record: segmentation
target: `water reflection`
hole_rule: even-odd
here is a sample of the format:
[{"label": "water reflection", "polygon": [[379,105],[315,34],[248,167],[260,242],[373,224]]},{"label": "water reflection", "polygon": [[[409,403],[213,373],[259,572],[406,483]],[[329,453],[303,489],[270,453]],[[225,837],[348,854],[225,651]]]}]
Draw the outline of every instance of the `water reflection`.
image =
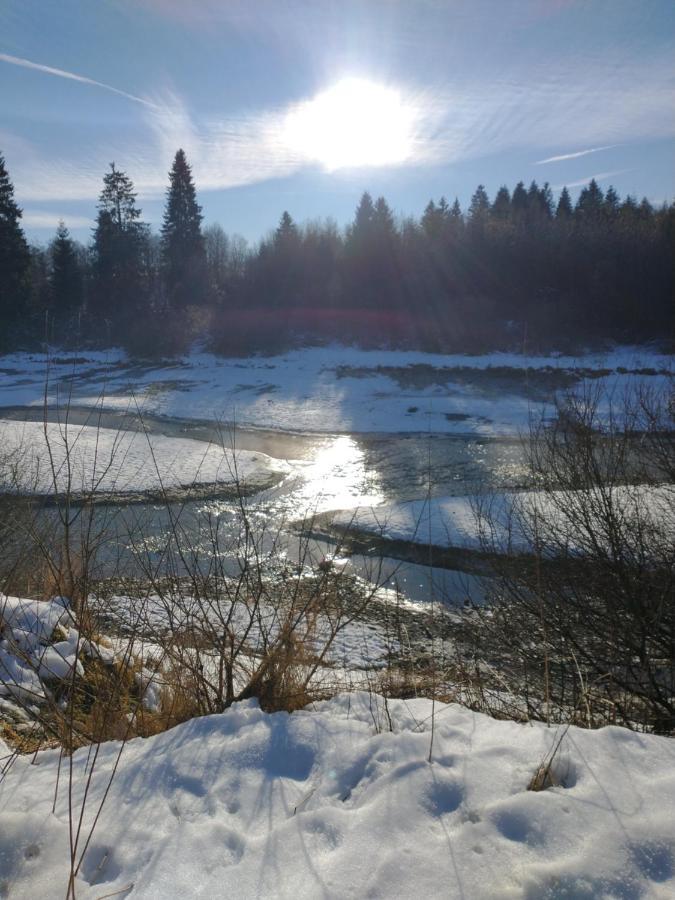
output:
[{"label": "water reflection", "polygon": [[350,436],[343,435],[335,438],[319,449],[310,462],[300,461],[295,464],[296,471],[294,484],[286,494],[289,505],[302,515],[309,512],[318,513],[340,509],[349,509],[361,506],[375,506],[386,500],[379,486],[379,474],[367,468],[365,454],[356,441]]}]

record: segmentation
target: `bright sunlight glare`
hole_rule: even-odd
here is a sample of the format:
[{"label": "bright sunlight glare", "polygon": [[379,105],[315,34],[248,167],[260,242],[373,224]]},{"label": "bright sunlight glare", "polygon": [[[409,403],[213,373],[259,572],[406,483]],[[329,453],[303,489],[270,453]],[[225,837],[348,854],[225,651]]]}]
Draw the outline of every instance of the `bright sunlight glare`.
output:
[{"label": "bright sunlight glare", "polygon": [[361,78],[345,78],[308,101],[296,105],[286,116],[283,127],[283,139],[290,149],[321,164],[329,171],[347,167],[380,166],[402,163],[412,157],[414,141],[415,109],[396,89]]}]

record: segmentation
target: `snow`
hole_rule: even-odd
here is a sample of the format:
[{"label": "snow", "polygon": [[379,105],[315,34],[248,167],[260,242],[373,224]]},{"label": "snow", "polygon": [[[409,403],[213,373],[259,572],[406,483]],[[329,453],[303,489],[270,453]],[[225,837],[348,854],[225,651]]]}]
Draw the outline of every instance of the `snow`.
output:
[{"label": "snow", "polygon": [[455,496],[385,503],[380,505],[338,512],[331,520],[335,526],[376,534],[384,539],[467,549],[482,549],[482,533],[489,523],[492,527],[490,533],[485,535],[497,549],[528,550],[532,545],[532,535],[523,531],[520,523],[532,523],[536,513],[540,537],[546,545],[560,546],[566,540],[570,549],[582,551],[589,532],[579,535],[580,508],[584,508],[591,517],[596,516],[595,536],[599,544],[612,539],[602,518],[606,501],[623,519],[625,541],[633,539],[630,522],[639,518],[643,529],[647,523],[667,530],[675,537],[675,490],[672,485],[653,486],[629,485],[605,489],[603,494],[577,491],[543,493],[535,491],[492,494],[483,497]]},{"label": "snow", "polygon": [[[95,898],[121,891],[120,896],[138,898],[226,897],[249,898],[523,898],[668,898],[675,892],[675,782],[672,740],[610,727],[595,732],[493,720],[455,705],[436,704],[431,765],[431,701],[397,701],[363,693],[343,695],[296,714],[264,714],[253,701],[241,702],[223,714],[193,720],[155,737],[130,741],[122,751],[119,766],[76,879],[77,898]],[[68,793],[63,775],[54,813],[52,809],[59,759],[57,750],[15,760],[0,783],[0,891],[15,899],[64,895],[68,874]],[[80,853],[121,747],[110,743],[102,745],[93,770],[79,848]],[[77,817],[93,759],[86,747],[73,756],[73,802]],[[552,766],[557,786],[531,793],[526,785],[560,739],[560,747]]]},{"label": "snow", "polygon": [[0,594],[0,697],[14,697],[28,704],[45,697],[44,680],[67,678],[75,663],[81,671],[81,664],[76,659],[77,632],[70,628],[68,640],[48,645],[56,626],[67,624],[71,619],[66,598],[57,597],[49,601],[39,601]]},{"label": "snow", "polygon": [[[499,370],[532,371],[535,384],[537,372],[578,372],[580,377],[590,369],[609,369],[608,386],[616,390],[644,378],[653,384],[667,375],[629,374],[650,368],[662,373],[673,372],[673,357],[644,348],[623,347],[604,354],[534,356],[494,352],[482,355],[432,354],[415,351],[364,350],[339,345],[299,349],[270,357],[226,358],[196,352],[178,361],[142,365],[130,363],[118,350],[81,356],[62,354],[57,365],[44,355],[13,354],[0,358],[0,405],[42,405],[46,394],[50,403],[70,401],[74,404],[126,410],[138,403],[144,412],[173,417],[235,422],[242,425],[297,431],[343,433],[424,431],[510,435],[527,428],[530,415],[541,411],[542,401],[504,381]],[[494,385],[465,378],[466,371],[494,370]],[[416,367],[425,367],[432,378],[415,382]],[[396,368],[411,378],[396,381]]]},{"label": "snow", "polygon": [[70,677],[74,666],[79,676],[84,674],[83,666],[78,657],[79,645],[79,634],[76,629],[70,628],[66,639],[55,643],[45,648],[39,657],[37,672],[43,680],[64,680]]},{"label": "snow", "polygon": [[237,449],[235,456],[230,448],[193,440],[89,426],[67,426],[54,423],[48,424],[46,436],[43,423],[0,420],[0,441],[7,452],[23,454],[21,489],[38,493],[65,491],[69,484],[74,492],[82,490],[132,492],[216,482],[232,484],[237,480],[262,477],[274,472],[288,471],[284,464],[261,453]]}]

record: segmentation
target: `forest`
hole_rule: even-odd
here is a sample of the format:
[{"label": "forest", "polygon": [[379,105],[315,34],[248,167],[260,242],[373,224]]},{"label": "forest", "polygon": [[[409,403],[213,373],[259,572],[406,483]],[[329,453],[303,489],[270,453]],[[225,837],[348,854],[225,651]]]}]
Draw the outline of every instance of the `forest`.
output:
[{"label": "forest", "polygon": [[299,224],[284,210],[277,227],[253,247],[215,223],[205,227],[191,168],[183,150],[177,151],[169,176],[163,222],[158,235],[143,220],[132,179],[112,163],[103,177],[91,242],[87,247],[74,240],[62,221],[48,247],[29,244],[21,227],[21,211],[4,158],[0,157],[0,350],[29,349],[49,344],[67,347],[121,345],[136,357],[182,353],[197,339],[216,352],[237,355],[335,339],[369,346],[476,352],[499,349],[572,350],[615,342],[673,341],[673,289],[674,203],[657,207],[589,181],[574,203],[566,187],[555,201],[549,184],[502,186],[492,199],[479,184],[467,210],[442,198],[428,202],[420,217],[396,217],[385,198],[363,193],[352,222],[343,231],[330,219]]}]

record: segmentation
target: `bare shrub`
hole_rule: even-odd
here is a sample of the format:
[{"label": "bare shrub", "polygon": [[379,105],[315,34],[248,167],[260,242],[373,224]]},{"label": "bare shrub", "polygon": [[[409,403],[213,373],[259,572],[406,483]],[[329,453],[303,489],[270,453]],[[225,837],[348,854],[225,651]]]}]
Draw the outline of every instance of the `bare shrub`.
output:
[{"label": "bare shrub", "polygon": [[675,457],[675,425],[669,384],[662,392],[643,390],[612,396],[597,387],[581,395],[568,395],[559,401],[554,423],[538,422],[532,427],[529,444],[529,465],[535,489],[508,502],[502,497],[484,498],[478,505],[483,547],[492,564],[492,601],[467,630],[467,642],[479,659],[488,659],[518,687],[530,715],[550,721],[572,721],[587,726],[612,723],[664,733],[675,730]]}]

